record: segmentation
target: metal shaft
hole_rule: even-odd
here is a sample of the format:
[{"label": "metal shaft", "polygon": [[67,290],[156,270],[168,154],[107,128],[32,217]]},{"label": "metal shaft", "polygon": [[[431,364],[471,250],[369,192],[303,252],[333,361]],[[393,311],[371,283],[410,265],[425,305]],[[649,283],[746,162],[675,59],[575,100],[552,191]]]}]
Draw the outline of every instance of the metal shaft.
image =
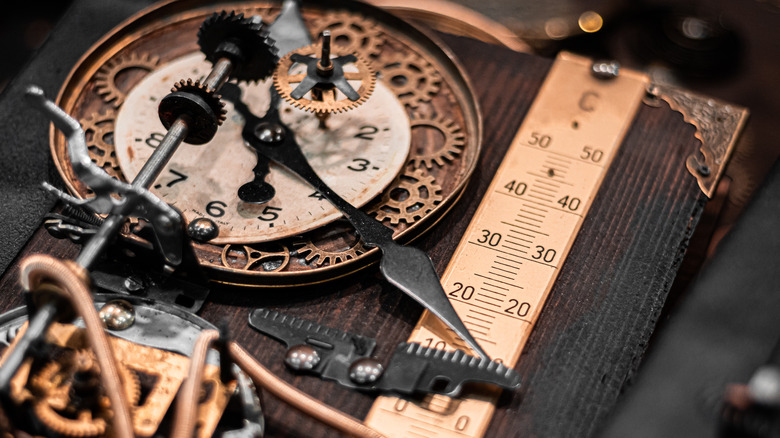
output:
[{"label": "metal shaft", "polygon": [[[171,126],[159,145],[144,165],[132,183],[133,186],[148,189],[157,178],[189,132],[189,127],[185,118],[179,117]],[[87,243],[82,249],[75,261],[85,269],[89,270],[115,236],[127,218],[127,215],[117,214],[108,217],[95,235]],[[226,83],[233,70],[233,64],[228,58],[221,58],[214,65],[205,82],[206,86],[217,91]]]}]

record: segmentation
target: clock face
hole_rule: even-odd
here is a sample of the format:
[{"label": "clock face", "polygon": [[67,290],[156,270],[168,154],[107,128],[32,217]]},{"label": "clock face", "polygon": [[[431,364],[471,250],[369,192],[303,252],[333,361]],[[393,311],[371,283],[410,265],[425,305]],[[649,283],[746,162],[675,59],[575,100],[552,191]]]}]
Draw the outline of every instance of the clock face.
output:
[{"label": "clock face", "polygon": [[[209,218],[219,226],[219,235],[209,242],[213,244],[232,244],[270,242],[311,231],[342,217],[340,212],[298,176],[272,162],[267,180],[277,191],[272,200],[263,204],[243,202],[237,194],[240,187],[254,178],[253,168],[257,161],[256,153],[244,144],[241,136],[244,120],[226,100],[227,117],[214,139],[204,145],[182,145],[171,160],[151,191],[181,211],[188,222],[201,217]],[[411,133],[409,119],[402,104],[387,86],[380,82],[369,100],[357,110],[331,115],[323,128],[315,115],[283,103],[280,112],[282,121],[293,130],[306,158],[321,178],[333,189],[353,205],[362,206],[381,194],[403,169],[408,159]],[[117,115],[114,136],[115,155],[121,171],[126,178],[133,179],[164,136],[165,130],[157,117],[158,98],[168,93],[171,78],[186,74],[195,78],[205,77],[212,67],[202,54],[194,53],[174,60],[150,73],[129,92]],[[242,100],[257,115],[269,108],[271,79],[258,83],[242,84]]]},{"label": "clock face", "polygon": [[[342,1],[335,8],[324,2],[302,7],[306,31],[315,39],[324,30],[331,30],[335,53],[354,53],[367,62],[377,79],[372,96],[352,110],[330,115],[324,124],[314,115],[286,102],[280,106],[281,119],[294,134],[312,168],[336,193],[392,228],[396,239],[404,244],[432,226],[457,200],[475,167],[481,141],[480,118],[474,97],[456,62],[431,38],[392,16],[365,4]],[[272,164],[265,181],[273,186],[277,195],[264,204],[246,202],[238,195],[239,187],[253,180],[257,156],[240,138],[244,120],[226,99],[226,119],[211,142],[200,146],[183,144],[151,187],[152,192],[181,211],[186,222],[208,217],[220,228],[217,238],[193,245],[198,260],[217,281],[254,286],[284,286],[319,282],[346,275],[377,259],[377,251],[364,246],[352,228],[323,197],[294,174]],[[197,32],[203,20],[215,12],[230,10],[261,16],[265,23],[274,23],[281,5],[274,2],[208,3],[196,0],[165,3],[136,15],[93,48],[71,72],[57,103],[81,123],[86,133],[91,159],[112,176],[131,181],[166,133],[156,113],[159,102],[179,80],[203,78],[210,69],[197,45]],[[63,135],[52,132],[52,151],[56,164],[70,190],[79,197],[90,197],[90,190],[74,176]],[[271,80],[238,84],[244,101],[253,113],[263,115],[269,106]],[[135,226],[124,237],[139,241]],[[302,67],[292,65],[290,75]]]}]

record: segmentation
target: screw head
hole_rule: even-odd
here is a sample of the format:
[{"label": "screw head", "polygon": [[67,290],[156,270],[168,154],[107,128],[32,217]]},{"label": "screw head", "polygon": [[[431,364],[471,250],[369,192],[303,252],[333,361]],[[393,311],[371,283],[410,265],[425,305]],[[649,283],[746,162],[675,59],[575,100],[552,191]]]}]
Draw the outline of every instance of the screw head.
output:
[{"label": "screw head", "polygon": [[99,312],[99,316],[106,327],[111,330],[124,330],[132,326],[135,321],[135,313],[133,305],[128,301],[119,299],[110,301],[103,306]]},{"label": "screw head", "polygon": [[302,371],[311,370],[319,364],[320,360],[320,356],[314,348],[310,346],[301,344],[290,347],[288,350],[284,361],[287,366],[295,370]]},{"label": "screw head", "polygon": [[704,177],[708,177],[711,173],[710,167],[704,164],[699,164],[696,169],[699,174]]},{"label": "screw head", "polygon": [[123,286],[128,292],[133,293],[137,293],[143,290],[145,286],[143,280],[132,275],[124,279]]},{"label": "screw head", "polygon": [[354,382],[358,384],[365,384],[374,383],[382,376],[384,369],[382,365],[377,360],[370,358],[361,358],[352,363],[349,369],[349,378]]},{"label": "screw head", "polygon": [[201,217],[190,222],[187,229],[188,233],[192,239],[202,243],[218,237],[219,231],[217,224],[210,219]]},{"label": "screw head", "polygon": [[285,137],[285,131],[282,126],[274,123],[266,122],[262,122],[255,129],[255,135],[261,142],[272,144],[281,142]]},{"label": "screw head", "polygon": [[596,78],[604,80],[613,79],[619,75],[619,63],[615,61],[595,61],[591,67],[591,74]]}]

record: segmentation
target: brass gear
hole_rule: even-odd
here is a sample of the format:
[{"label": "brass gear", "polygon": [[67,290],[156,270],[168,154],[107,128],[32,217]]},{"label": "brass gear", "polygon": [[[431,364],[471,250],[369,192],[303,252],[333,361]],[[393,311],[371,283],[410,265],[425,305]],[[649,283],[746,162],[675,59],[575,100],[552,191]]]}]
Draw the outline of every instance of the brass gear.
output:
[{"label": "brass gear", "polygon": [[85,118],[80,121],[86,136],[88,151],[92,161],[113,177],[122,181],[123,177],[115,152],[115,147],[112,140],[108,140],[113,135],[116,117],[116,110],[109,109],[105,112],[96,112]]},{"label": "brass gear", "polygon": [[378,55],[381,47],[384,42],[378,27],[372,20],[362,18],[354,14],[346,12],[336,12],[316,21],[313,27],[313,39],[317,40],[324,30],[330,30],[335,50],[341,53],[358,53],[366,57]]},{"label": "brass gear", "polygon": [[[318,44],[313,44],[292,51],[285,55],[279,62],[273,76],[274,85],[279,95],[297,108],[319,114],[340,113],[353,109],[365,102],[373,92],[376,78],[370,65],[363,56],[358,53],[352,53],[358,58],[354,64],[359,71],[344,71],[344,77],[350,81],[360,81],[360,86],[356,91],[360,97],[355,102],[345,98],[339,99],[335,89],[322,92],[322,100],[316,100],[309,98],[294,99],[291,95],[296,84],[300,83],[307,73],[290,74],[290,70],[296,63],[290,58],[295,54],[306,56],[318,56],[322,47]],[[338,52],[343,55],[347,53]]]},{"label": "brass gear", "polygon": [[113,105],[114,108],[119,108],[125,100],[126,93],[119,88],[116,82],[117,77],[120,72],[131,69],[138,69],[145,70],[149,72],[154,70],[159,64],[159,57],[144,54],[132,53],[132,54],[112,59],[101,67],[95,75],[95,87],[96,91],[106,103]]},{"label": "brass gear", "polygon": [[[431,170],[435,164],[442,168],[446,162],[450,162],[456,158],[465,146],[465,135],[458,124],[446,117],[418,116],[411,120],[410,126],[413,132],[415,128],[425,127],[434,129],[438,131],[443,135],[444,141],[439,147],[432,151],[413,155],[410,160],[410,164],[417,169],[423,166]],[[427,144],[433,142],[424,142]]]},{"label": "brass gear", "polygon": [[[391,224],[396,225],[402,221],[411,224],[423,217],[442,201],[441,193],[442,189],[436,182],[434,177],[425,173],[424,169],[412,169],[404,172],[392,183],[384,193],[380,204],[370,211],[380,221],[389,220]],[[402,195],[401,199],[396,199],[398,195]]]},{"label": "brass gear", "polygon": [[370,249],[365,247],[361,240],[357,240],[355,244],[348,248],[342,251],[330,251],[317,247],[315,243],[311,240],[293,243],[298,246],[297,253],[303,256],[307,263],[314,263],[318,267],[326,264],[333,265],[356,258]]},{"label": "brass gear", "polygon": [[399,52],[383,63],[380,71],[384,81],[402,102],[412,108],[417,108],[421,102],[429,102],[435,94],[439,92],[442,80],[441,76],[431,64],[420,56],[412,52],[404,54]]},{"label": "brass gear", "polygon": [[[40,421],[49,429],[59,435],[78,438],[98,436],[105,433],[107,423],[106,419],[110,414],[109,403],[105,395],[100,395],[97,402],[99,410],[95,416],[90,409],[78,410],[71,402],[71,389],[75,372],[93,372],[99,375],[99,370],[94,354],[87,350],[69,350],[56,361],[51,361],[29,379],[35,398],[33,402],[33,411]],[[125,391],[131,404],[136,405],[140,399],[141,388],[138,376],[120,363],[119,369]]]}]

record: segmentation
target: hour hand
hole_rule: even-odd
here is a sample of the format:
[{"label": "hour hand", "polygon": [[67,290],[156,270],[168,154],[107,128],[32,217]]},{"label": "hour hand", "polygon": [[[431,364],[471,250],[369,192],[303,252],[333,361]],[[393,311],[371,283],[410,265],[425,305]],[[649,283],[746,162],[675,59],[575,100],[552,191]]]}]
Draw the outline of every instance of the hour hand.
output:
[{"label": "hour hand", "polygon": [[448,300],[429,257],[419,249],[399,245],[392,239],[393,231],[374,218],[350,204],[330,188],[311,167],[302,152],[293,132],[279,119],[277,100],[279,96],[272,91],[272,100],[269,112],[262,118],[256,117],[240,99],[240,90],[237,86],[223,87],[223,97],[233,102],[235,108],[244,118],[246,124],[241,132],[244,141],[255,149],[259,155],[263,155],[292,171],[313,187],[332,204],[341,211],[354,227],[366,245],[379,247],[383,255],[379,269],[389,282],[417,301],[440,319],[468,344],[478,355],[484,358],[488,356],[469,332]]}]

